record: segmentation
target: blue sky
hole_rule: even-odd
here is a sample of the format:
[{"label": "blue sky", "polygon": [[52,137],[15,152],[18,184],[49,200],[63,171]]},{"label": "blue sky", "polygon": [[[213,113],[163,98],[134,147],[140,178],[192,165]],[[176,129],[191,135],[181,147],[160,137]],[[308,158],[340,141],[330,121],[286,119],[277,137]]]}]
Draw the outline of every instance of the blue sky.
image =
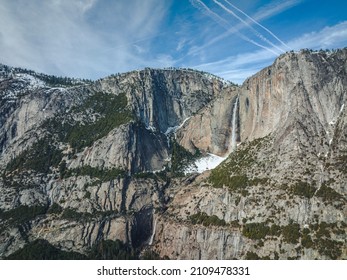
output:
[{"label": "blue sky", "polygon": [[129,71],[146,67],[187,67],[207,71],[237,83],[241,83],[248,77],[264,67],[271,64],[278,55],[289,50],[338,48],[347,47],[347,5],[345,0],[245,0],[241,1],[231,0],[29,0],[0,0],[0,62],[8,65],[23,67],[50,74],[95,79],[115,73]]}]

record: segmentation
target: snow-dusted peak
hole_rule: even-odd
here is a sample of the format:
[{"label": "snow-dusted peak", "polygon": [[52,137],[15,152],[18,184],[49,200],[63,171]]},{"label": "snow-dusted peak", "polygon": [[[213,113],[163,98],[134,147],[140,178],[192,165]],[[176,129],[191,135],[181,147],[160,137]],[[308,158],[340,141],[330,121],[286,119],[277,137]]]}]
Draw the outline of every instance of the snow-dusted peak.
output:
[{"label": "snow-dusted peak", "polygon": [[30,88],[28,89],[33,89],[45,87],[45,83],[41,80],[29,74],[23,73],[18,73],[14,75],[16,76],[15,77],[29,84],[27,86]]}]

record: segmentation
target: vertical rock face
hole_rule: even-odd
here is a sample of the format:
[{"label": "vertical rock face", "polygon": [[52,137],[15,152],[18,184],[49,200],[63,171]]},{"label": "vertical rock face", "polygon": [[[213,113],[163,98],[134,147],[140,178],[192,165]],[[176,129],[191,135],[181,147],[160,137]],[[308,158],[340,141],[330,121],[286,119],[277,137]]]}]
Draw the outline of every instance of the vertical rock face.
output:
[{"label": "vertical rock face", "polygon": [[178,143],[190,151],[194,153],[196,149],[221,156],[227,154],[230,149],[231,136],[233,127],[232,126],[233,108],[240,90],[238,87],[231,87],[221,95],[215,99],[206,107],[199,111],[187,121],[185,125],[177,132],[177,139]]},{"label": "vertical rock face", "polygon": [[[163,70],[147,69],[108,77],[94,82],[57,78],[0,65],[0,168],[2,175],[0,182],[0,258],[25,254],[22,248],[42,238],[60,250],[87,254],[104,252],[103,246],[115,247],[123,258],[135,250],[137,256],[153,256],[174,259],[344,259],[347,255],[346,241],[347,187],[347,113],[346,109],[347,67],[347,49],[330,52],[317,52],[305,51],[283,54],[273,64],[248,79],[239,87],[202,72],[190,70]],[[225,161],[213,170],[197,174],[183,174],[179,167],[207,153],[225,157]]]},{"label": "vertical rock face", "polygon": [[[27,149],[42,136],[38,131],[44,130],[41,125],[46,125],[48,120],[53,119],[62,124],[67,123],[84,125],[88,122],[95,122],[99,117],[109,118],[113,116],[103,115],[103,109],[93,113],[93,102],[98,102],[99,93],[106,93],[117,96],[125,94],[127,99],[127,108],[131,112],[133,122],[118,128],[96,141],[89,147],[68,160],[68,166],[75,168],[84,164],[106,168],[119,168],[133,172],[155,171],[163,169],[170,157],[167,134],[202,109],[227,90],[228,84],[216,78],[212,78],[206,74],[190,70],[161,70],[147,69],[109,77],[88,85],[60,85],[53,87],[43,82],[38,75],[34,76],[23,73],[10,73],[10,69],[3,71],[1,108],[3,113],[2,118],[0,140],[0,150],[3,154],[0,160],[4,166],[15,156]],[[85,112],[79,112],[78,107],[84,108]],[[209,134],[210,139],[216,136]],[[61,129],[66,131],[66,126]],[[23,137],[28,140],[22,141]]]},{"label": "vertical rock face", "polygon": [[346,51],[345,50],[330,54],[322,52],[320,53],[312,53],[308,51],[303,51],[299,53],[288,53],[279,57],[273,65],[264,69],[252,77],[246,80],[242,88],[242,93],[240,99],[241,138],[251,140],[256,138],[263,137],[287,125],[291,125],[296,120],[304,121],[308,117],[319,124],[322,127],[314,129],[323,129],[330,133],[332,132],[331,123],[335,121],[338,116],[342,106],[346,100]]},{"label": "vertical rock face", "polygon": [[0,117],[0,161],[1,167],[8,162],[8,160],[27,148],[39,137],[39,129],[43,122],[57,114],[65,114],[70,108],[78,103],[77,95],[84,95],[85,89],[82,87],[71,90],[59,87],[53,88],[46,86],[44,82],[39,79],[28,74],[21,73],[15,74],[10,74],[2,70],[3,75],[0,82],[0,90],[1,94],[0,101],[0,108],[1,112]]},{"label": "vertical rock face", "polygon": [[[230,84],[208,74],[189,70],[159,70],[147,69],[109,77],[95,82],[61,79],[24,70],[1,66],[1,114],[0,133],[1,145],[0,168],[4,175],[0,183],[1,257],[7,256],[31,241],[41,238],[62,249],[83,252],[103,240],[119,240],[135,248],[142,248],[152,234],[154,209],[164,209],[168,198],[164,191],[169,185],[169,177],[164,180],[150,172],[160,171],[169,166],[172,150],[170,146],[170,135],[180,128],[184,122],[229,91]],[[211,134],[210,138],[217,137]]]},{"label": "vertical rock face", "polygon": [[151,128],[164,133],[171,127],[175,127],[207,105],[215,98],[221,94],[227,85],[216,79],[212,79],[205,75],[195,71],[187,70],[161,70],[147,69],[142,71],[136,71],[129,73],[103,79],[96,83],[95,87],[100,90],[117,94],[120,92],[125,92],[137,118],[144,124],[146,128]]},{"label": "vertical rock face", "polygon": [[[346,89],[347,85],[346,72],[346,49],[332,53],[319,52],[315,53],[304,51],[297,53],[290,53],[283,55],[276,60],[273,65],[259,72],[244,83],[240,97],[240,133],[242,141],[255,139],[271,135],[273,139],[272,150],[280,160],[275,165],[272,171],[274,177],[278,177],[277,172],[281,174],[289,167],[299,171],[303,167],[298,161],[310,161],[318,166],[324,165],[319,158],[323,156],[327,157],[334,149],[331,144],[336,136],[336,130],[343,131],[339,126],[343,118],[344,106],[347,98]],[[338,145],[344,145],[342,140]],[[321,166],[317,172],[321,173]]]},{"label": "vertical rock face", "polygon": [[77,168],[84,165],[95,167],[101,167],[110,169],[117,168],[131,172],[129,173],[156,171],[161,170],[168,162],[170,155],[166,136],[162,134],[153,132],[147,129],[143,125],[137,124],[127,124],[113,130],[109,134],[93,144],[80,153],[76,155],[72,159],[68,160],[69,168]]},{"label": "vertical rock face", "polygon": [[[261,71],[247,80],[240,89],[239,98],[239,139],[242,143],[236,152],[232,153],[227,160],[209,174],[196,178],[184,188],[184,182],[178,183],[180,190],[170,205],[168,211],[172,216],[167,217],[169,230],[163,229],[156,243],[158,251],[171,258],[262,258],[329,259],[343,258],[346,254],[346,223],[347,203],[346,180],[346,144],[346,81],[347,51],[345,49],[332,53],[303,51],[299,53],[288,53],[278,58],[273,65]],[[328,231],[322,235],[323,227]],[[181,226],[182,221],[190,221]],[[185,247],[180,244],[192,244]]]}]

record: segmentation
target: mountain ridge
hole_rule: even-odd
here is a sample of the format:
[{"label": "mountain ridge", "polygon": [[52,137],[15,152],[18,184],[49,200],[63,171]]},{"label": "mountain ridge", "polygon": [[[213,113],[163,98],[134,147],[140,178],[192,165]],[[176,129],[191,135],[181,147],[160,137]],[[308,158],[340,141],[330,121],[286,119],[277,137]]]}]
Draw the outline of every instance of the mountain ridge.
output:
[{"label": "mountain ridge", "polygon": [[[15,73],[7,76],[1,72],[0,166],[3,173],[0,189],[2,195],[0,201],[0,257],[4,258],[41,239],[60,249],[88,255],[89,250],[106,242],[122,242],[138,255],[174,259],[243,259],[254,258],[337,259],[346,257],[346,173],[344,168],[346,147],[346,93],[347,49],[330,52],[312,52],[307,50],[282,55],[271,65],[246,80],[240,87],[197,71],[146,69],[107,77],[96,81],[64,87],[51,87]],[[228,158],[215,169],[198,174],[183,175],[187,168],[209,153]],[[239,144],[235,152],[231,148],[232,137]],[[29,213],[20,220],[19,216],[23,211]]]}]

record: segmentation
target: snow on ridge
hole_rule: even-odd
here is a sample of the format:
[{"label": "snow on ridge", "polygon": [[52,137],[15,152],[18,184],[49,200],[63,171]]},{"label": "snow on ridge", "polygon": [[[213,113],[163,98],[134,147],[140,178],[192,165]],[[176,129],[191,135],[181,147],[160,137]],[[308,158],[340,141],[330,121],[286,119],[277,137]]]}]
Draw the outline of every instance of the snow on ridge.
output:
[{"label": "snow on ridge", "polygon": [[31,75],[24,73],[19,73],[15,75],[19,78],[20,78],[25,81],[28,82],[31,88],[32,89],[42,87],[46,86],[45,85],[45,83],[39,79],[34,77]]},{"label": "snow on ridge", "polygon": [[10,73],[15,79],[16,80],[14,88],[8,88],[1,92],[1,98],[7,101],[8,102],[14,102],[17,98],[18,100],[18,95],[29,90],[33,90],[39,88],[41,88],[45,86],[44,82],[36,78],[29,74],[23,73],[15,73],[17,74]]},{"label": "snow on ridge", "polygon": [[207,73],[204,72],[203,75],[207,78],[211,80],[215,79],[224,84],[225,85],[232,85],[234,84],[230,81],[226,80],[223,78],[217,76],[213,74]]}]

